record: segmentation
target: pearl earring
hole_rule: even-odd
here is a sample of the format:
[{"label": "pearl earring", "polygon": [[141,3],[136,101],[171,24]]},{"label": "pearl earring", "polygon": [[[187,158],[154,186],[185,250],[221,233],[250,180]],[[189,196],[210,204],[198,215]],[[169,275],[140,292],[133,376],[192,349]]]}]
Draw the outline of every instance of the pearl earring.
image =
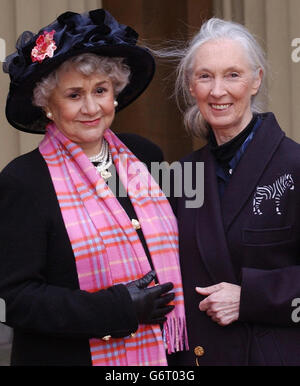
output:
[{"label": "pearl earring", "polygon": [[114,106],[117,107],[118,105],[118,101],[115,100],[114,102]]},{"label": "pearl earring", "polygon": [[46,115],[48,119],[52,120],[53,116],[51,112],[48,112]]}]

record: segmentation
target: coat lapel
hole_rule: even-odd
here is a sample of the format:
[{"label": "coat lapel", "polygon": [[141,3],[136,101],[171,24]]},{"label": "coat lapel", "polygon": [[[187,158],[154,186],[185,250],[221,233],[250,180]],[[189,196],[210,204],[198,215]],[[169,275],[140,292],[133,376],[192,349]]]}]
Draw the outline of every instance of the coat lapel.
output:
[{"label": "coat lapel", "polygon": [[227,245],[223,224],[220,201],[219,197],[214,159],[208,147],[202,150],[201,162],[204,162],[204,203],[202,207],[197,209],[196,228],[196,234],[197,242],[201,255],[201,257],[212,279],[215,284],[225,281],[232,283],[237,283]]},{"label": "coat lapel", "polygon": [[261,126],[258,130],[245,153],[242,157],[225,190],[221,205],[223,217],[224,227],[226,232],[247,201],[256,188],[263,173],[285,135],[280,128],[273,113],[263,114],[263,121]]},{"label": "coat lapel", "polygon": [[204,203],[202,207],[197,209],[196,218],[196,235],[198,247],[200,251],[202,260],[214,283],[226,281],[234,284],[238,284],[227,243],[226,234],[228,229],[247,201],[255,189],[263,173],[275,152],[285,135],[280,128],[273,114],[270,113],[263,115],[263,122],[245,153],[239,163],[226,189],[221,204],[218,189],[214,159],[207,145],[201,152],[201,159],[195,160],[204,162]]}]

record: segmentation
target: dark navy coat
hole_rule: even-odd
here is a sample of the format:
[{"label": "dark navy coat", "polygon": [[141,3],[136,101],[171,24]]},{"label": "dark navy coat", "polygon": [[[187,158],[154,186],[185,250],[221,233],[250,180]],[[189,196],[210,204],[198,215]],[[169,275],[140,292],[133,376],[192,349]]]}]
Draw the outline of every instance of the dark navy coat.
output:
[{"label": "dark navy coat", "polygon": [[[292,317],[294,299],[300,298],[300,145],[285,136],[272,113],[263,114],[263,122],[236,168],[227,186],[222,201],[219,197],[214,158],[207,146],[186,157],[182,162],[204,162],[204,205],[197,209],[186,209],[187,196],[176,199],[174,209],[177,213],[180,237],[180,255],[186,306],[190,351],[186,353],[180,353],[171,357],[170,364],[185,365],[195,365],[197,357],[199,365],[300,365],[300,325]],[[241,285],[241,299],[239,320],[223,328],[198,308],[199,302],[205,298],[195,292],[195,286],[205,287],[220,283],[221,281]]]}]

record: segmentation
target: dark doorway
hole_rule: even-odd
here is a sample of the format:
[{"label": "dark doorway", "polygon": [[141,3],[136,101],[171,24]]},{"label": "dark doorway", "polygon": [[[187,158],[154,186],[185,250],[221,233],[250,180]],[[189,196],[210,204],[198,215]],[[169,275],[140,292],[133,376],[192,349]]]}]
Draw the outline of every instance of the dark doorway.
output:
[{"label": "dark doorway", "polygon": [[[174,81],[174,67],[158,63],[154,79],[144,94],[125,110],[118,113],[112,128],[117,132],[131,132],[142,135],[156,143],[162,148],[166,161],[172,162],[191,152],[195,146],[199,147],[199,143],[195,144],[189,136],[185,133],[182,121],[182,117],[172,97]],[[152,46],[157,46],[167,41],[187,39],[199,29],[203,21],[212,16],[212,0],[103,0],[103,8],[107,9],[120,22],[134,28],[139,34],[141,41]]]}]

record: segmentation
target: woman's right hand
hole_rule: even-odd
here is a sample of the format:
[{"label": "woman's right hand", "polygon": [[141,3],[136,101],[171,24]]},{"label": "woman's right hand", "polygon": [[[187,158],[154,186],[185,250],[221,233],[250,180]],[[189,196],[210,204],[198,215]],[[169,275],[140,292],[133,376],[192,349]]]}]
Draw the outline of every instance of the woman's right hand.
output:
[{"label": "woman's right hand", "polygon": [[175,287],[171,282],[147,288],[151,282],[155,279],[156,275],[155,271],[151,271],[140,279],[131,282],[126,285],[136,310],[139,324],[159,324],[166,321],[166,315],[174,309],[174,305],[168,305],[175,297],[175,293],[167,293]]}]

